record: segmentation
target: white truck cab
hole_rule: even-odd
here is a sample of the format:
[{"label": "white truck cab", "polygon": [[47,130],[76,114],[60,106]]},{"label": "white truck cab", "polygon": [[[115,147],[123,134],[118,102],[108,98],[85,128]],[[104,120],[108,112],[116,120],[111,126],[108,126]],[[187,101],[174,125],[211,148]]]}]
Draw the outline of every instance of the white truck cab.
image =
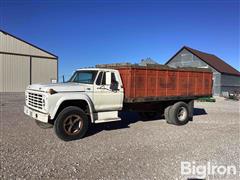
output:
[{"label": "white truck cab", "polygon": [[123,108],[123,103],[124,93],[123,86],[119,72],[113,69],[95,68],[77,69],[68,82],[64,83],[50,84],[34,84],[28,86],[25,92],[26,103],[24,107],[24,113],[29,116],[35,119],[37,124],[42,128],[46,128],[52,126],[54,121],[54,129],[58,137],[64,140],[71,140],[81,138],[84,136],[90,123],[98,123],[121,120],[118,116],[118,111]]}]

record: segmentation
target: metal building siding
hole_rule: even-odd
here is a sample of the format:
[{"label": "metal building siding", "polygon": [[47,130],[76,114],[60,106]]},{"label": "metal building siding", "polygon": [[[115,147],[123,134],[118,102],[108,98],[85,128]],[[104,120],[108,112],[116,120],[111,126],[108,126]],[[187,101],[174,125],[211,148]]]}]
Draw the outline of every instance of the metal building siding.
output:
[{"label": "metal building siding", "polygon": [[29,84],[30,80],[30,64],[29,57],[12,55],[1,54],[0,59],[0,69],[1,73],[0,82],[0,91],[3,92],[23,92]]},{"label": "metal building siding", "polygon": [[3,69],[3,56],[4,55],[0,54],[0,92],[3,92],[3,86],[4,88],[3,81],[3,77],[4,76],[3,72],[4,74]]},{"label": "metal building siding", "polygon": [[215,69],[211,67],[196,56],[192,54],[192,53],[185,49],[184,49],[178,54],[167,64],[171,67],[196,67],[198,68],[203,67],[210,68],[214,71],[216,71]]},{"label": "metal building siding", "polygon": [[14,37],[10,36],[12,35],[5,34],[2,32],[0,32],[0,41],[1,39],[0,46],[0,51],[3,52],[19,54],[23,54],[35,56],[43,56],[45,57],[56,58],[50,54],[43,51],[39,49],[34,47],[29,44],[19,40]]},{"label": "metal building siding", "polygon": [[240,78],[239,76],[235,76],[231,75],[222,74],[221,79],[221,93],[224,92],[228,92],[239,91],[240,89]]},{"label": "metal building siding", "polygon": [[32,84],[37,83],[51,83],[52,80],[57,80],[57,60],[42,58],[38,58],[32,57]]},{"label": "metal building siding", "polygon": [[192,54],[192,53],[185,49],[184,49],[178,53],[167,65],[171,67],[177,68],[178,67],[191,67],[204,68],[204,67],[212,69],[213,73],[213,94],[215,95],[219,95],[221,92],[221,73],[220,73],[210,66],[204,62],[196,56]]}]

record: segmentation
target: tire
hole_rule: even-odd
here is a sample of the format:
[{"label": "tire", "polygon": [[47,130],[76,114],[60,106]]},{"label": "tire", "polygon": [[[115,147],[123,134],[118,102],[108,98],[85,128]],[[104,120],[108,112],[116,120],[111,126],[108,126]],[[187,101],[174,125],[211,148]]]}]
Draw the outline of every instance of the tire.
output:
[{"label": "tire", "polygon": [[53,126],[53,125],[49,123],[45,123],[37,120],[35,120],[35,122],[40,128],[45,129],[52,128]]},{"label": "tire", "polygon": [[172,106],[169,106],[165,108],[164,111],[164,117],[166,121],[166,122],[171,124],[169,117],[169,112]]},{"label": "tire", "polygon": [[83,110],[77,107],[73,106],[69,106],[62,110],[57,117],[57,118],[54,123],[54,130],[57,136],[61,139],[65,141],[69,141],[83,138],[87,131],[89,126],[89,121],[87,117],[87,116]]},{"label": "tire", "polygon": [[169,116],[169,123],[177,125],[183,125],[188,123],[189,119],[189,112],[188,105],[186,103],[182,102],[178,102],[176,103],[170,108],[168,116]]},{"label": "tire", "polygon": [[152,119],[151,120],[155,118],[157,116],[157,112],[139,112],[139,115],[143,118],[148,120]]}]

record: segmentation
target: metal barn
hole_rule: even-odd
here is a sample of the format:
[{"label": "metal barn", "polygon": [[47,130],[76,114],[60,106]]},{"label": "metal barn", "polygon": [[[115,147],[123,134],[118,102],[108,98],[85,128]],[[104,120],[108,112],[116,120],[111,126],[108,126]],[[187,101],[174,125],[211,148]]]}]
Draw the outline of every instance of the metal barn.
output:
[{"label": "metal barn", "polygon": [[4,31],[0,30],[0,92],[23,92],[29,84],[38,83],[49,83],[57,80],[58,76],[58,58],[57,56],[42,49],[19,38]]},{"label": "metal barn", "polygon": [[182,48],[168,61],[165,64],[171,67],[190,67],[207,68],[211,68],[213,72],[213,95],[222,95],[222,92],[230,92],[239,91],[240,89],[240,72],[228,64],[218,57],[212,54],[210,54],[184,46],[183,48]]}]

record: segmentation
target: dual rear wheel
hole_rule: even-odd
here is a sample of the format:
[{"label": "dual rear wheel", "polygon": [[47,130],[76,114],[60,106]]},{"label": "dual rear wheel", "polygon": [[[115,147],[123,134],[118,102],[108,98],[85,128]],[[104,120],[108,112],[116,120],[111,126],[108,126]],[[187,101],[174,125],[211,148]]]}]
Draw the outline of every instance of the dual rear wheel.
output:
[{"label": "dual rear wheel", "polygon": [[[164,116],[167,122],[167,123],[177,125],[182,125],[187,124],[190,118],[189,105],[184,102],[178,102],[165,108],[164,112]],[[140,112],[139,115],[145,119],[154,119],[157,115],[159,113],[155,112]]]},{"label": "dual rear wheel", "polygon": [[189,108],[187,104],[184,102],[178,102],[173,105],[169,106],[166,108],[165,109],[164,114],[166,121],[170,124],[178,125],[182,125],[187,124],[190,118],[189,112]]}]

